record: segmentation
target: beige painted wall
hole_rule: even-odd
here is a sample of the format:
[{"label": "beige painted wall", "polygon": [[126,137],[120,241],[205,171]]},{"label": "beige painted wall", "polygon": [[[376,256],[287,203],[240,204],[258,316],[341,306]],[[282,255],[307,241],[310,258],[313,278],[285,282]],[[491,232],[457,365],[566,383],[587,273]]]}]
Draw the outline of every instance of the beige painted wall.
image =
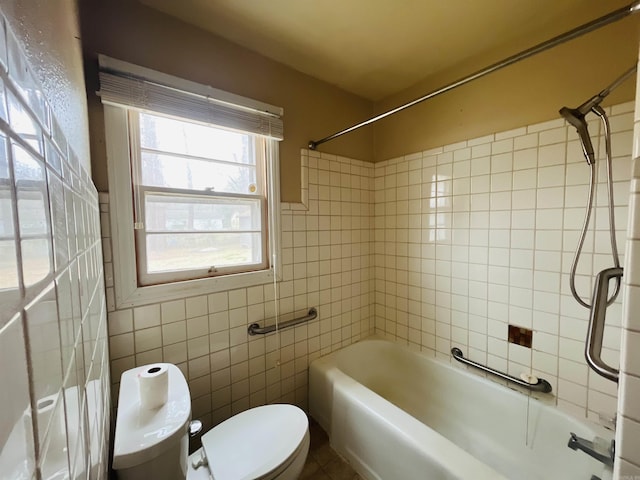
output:
[{"label": "beige painted wall", "polygon": [[[96,54],[101,53],[109,56],[278,106],[284,107],[285,139],[280,146],[282,201],[295,202],[300,200],[300,148],[306,148],[309,140],[323,137],[344,126],[358,122],[372,115],[372,104],[366,100],[310,77],[220,38],[144,6],[133,0],[86,0],[80,6],[88,90],[94,180],[99,191],[108,191],[102,110],[99,99],[92,93],[98,89],[96,66]],[[372,160],[372,144],[371,129],[364,130],[331,143],[324,151],[364,160]]]},{"label": "beige painted wall", "polygon": [[[283,107],[285,111],[285,140],[281,145],[281,188],[283,201],[295,202],[300,200],[299,148],[306,148],[310,139],[316,140],[438,88],[526,48],[532,44],[511,45],[507,48],[474,58],[451,70],[429,78],[410,88],[375,104],[305,75],[239,46],[132,1],[120,0],[87,0],[80,3],[88,88],[93,176],[98,189],[108,191],[101,104],[93,92],[98,89],[95,57],[100,53]],[[637,55],[639,17],[635,16],[616,23],[492,74],[377,123],[320,146],[320,151],[366,160],[379,161],[445,144],[556,118],[560,107],[577,105],[599,91],[633,63]],[[634,81],[628,81],[605,101],[605,105],[630,100],[634,97]],[[553,33],[541,32],[539,42],[548,39]],[[576,18],[576,24],[583,23],[592,16]]]},{"label": "beige painted wall", "polygon": [[[638,47],[638,27],[640,18],[636,15],[564,44],[451,91],[381,121],[374,125],[374,161],[380,161],[423,150],[551,119],[558,118],[558,110],[563,106],[577,106],[601,90],[636,62]],[[466,63],[456,69],[426,80],[375,105],[376,114],[400,105],[466,76],[532,45],[524,45],[511,45],[511,49],[494,52]],[[635,88],[633,80],[629,80],[608,98],[603,105],[619,103],[634,99]]]}]

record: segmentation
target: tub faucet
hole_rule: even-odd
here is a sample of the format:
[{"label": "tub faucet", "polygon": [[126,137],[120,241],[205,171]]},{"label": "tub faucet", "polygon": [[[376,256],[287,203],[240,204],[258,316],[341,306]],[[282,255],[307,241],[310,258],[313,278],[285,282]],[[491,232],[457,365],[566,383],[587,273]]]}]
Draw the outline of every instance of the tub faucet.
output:
[{"label": "tub faucet", "polygon": [[615,450],[615,442],[613,439],[607,447],[607,441],[599,437],[595,437],[593,441],[590,441],[577,436],[576,434],[572,432],[567,446],[573,450],[581,450],[590,456],[601,462],[607,466],[613,467]]}]

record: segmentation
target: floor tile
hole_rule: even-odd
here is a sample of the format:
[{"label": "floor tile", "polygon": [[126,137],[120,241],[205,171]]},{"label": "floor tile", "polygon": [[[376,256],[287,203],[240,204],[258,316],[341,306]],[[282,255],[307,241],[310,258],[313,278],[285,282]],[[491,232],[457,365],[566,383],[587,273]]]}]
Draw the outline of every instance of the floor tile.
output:
[{"label": "floor tile", "polygon": [[363,480],[344,459],[343,459],[331,448],[328,436],[320,426],[311,418],[309,418],[310,444],[309,453],[303,470],[299,480]]}]

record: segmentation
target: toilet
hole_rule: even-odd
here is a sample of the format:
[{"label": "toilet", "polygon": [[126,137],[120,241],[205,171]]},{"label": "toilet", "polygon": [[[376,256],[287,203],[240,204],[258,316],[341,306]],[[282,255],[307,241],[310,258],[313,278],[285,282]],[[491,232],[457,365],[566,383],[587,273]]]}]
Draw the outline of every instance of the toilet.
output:
[{"label": "toilet", "polygon": [[[304,466],[310,443],[308,420],[305,413],[296,406],[284,404],[267,405],[253,408],[233,416],[202,435],[202,447],[188,456],[189,435],[198,431],[199,421],[191,421],[191,398],[186,379],[177,366],[170,364],[154,364],[135,368],[122,373],[115,431],[113,466],[118,478],[122,480],[294,480],[298,478]],[[140,402],[137,374],[165,365],[168,369],[168,393],[166,403],[157,409],[143,409]]]}]

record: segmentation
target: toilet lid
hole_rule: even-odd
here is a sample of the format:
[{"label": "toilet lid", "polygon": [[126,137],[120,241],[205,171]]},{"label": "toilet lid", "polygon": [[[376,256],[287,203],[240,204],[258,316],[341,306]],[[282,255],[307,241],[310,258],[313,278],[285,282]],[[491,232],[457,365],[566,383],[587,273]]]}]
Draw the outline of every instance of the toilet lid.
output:
[{"label": "toilet lid", "polygon": [[260,478],[277,469],[293,455],[302,443],[308,428],[308,421],[305,413],[300,409],[292,405],[275,404],[258,407],[240,413],[220,424],[202,436],[202,443],[214,480],[251,480]]}]

